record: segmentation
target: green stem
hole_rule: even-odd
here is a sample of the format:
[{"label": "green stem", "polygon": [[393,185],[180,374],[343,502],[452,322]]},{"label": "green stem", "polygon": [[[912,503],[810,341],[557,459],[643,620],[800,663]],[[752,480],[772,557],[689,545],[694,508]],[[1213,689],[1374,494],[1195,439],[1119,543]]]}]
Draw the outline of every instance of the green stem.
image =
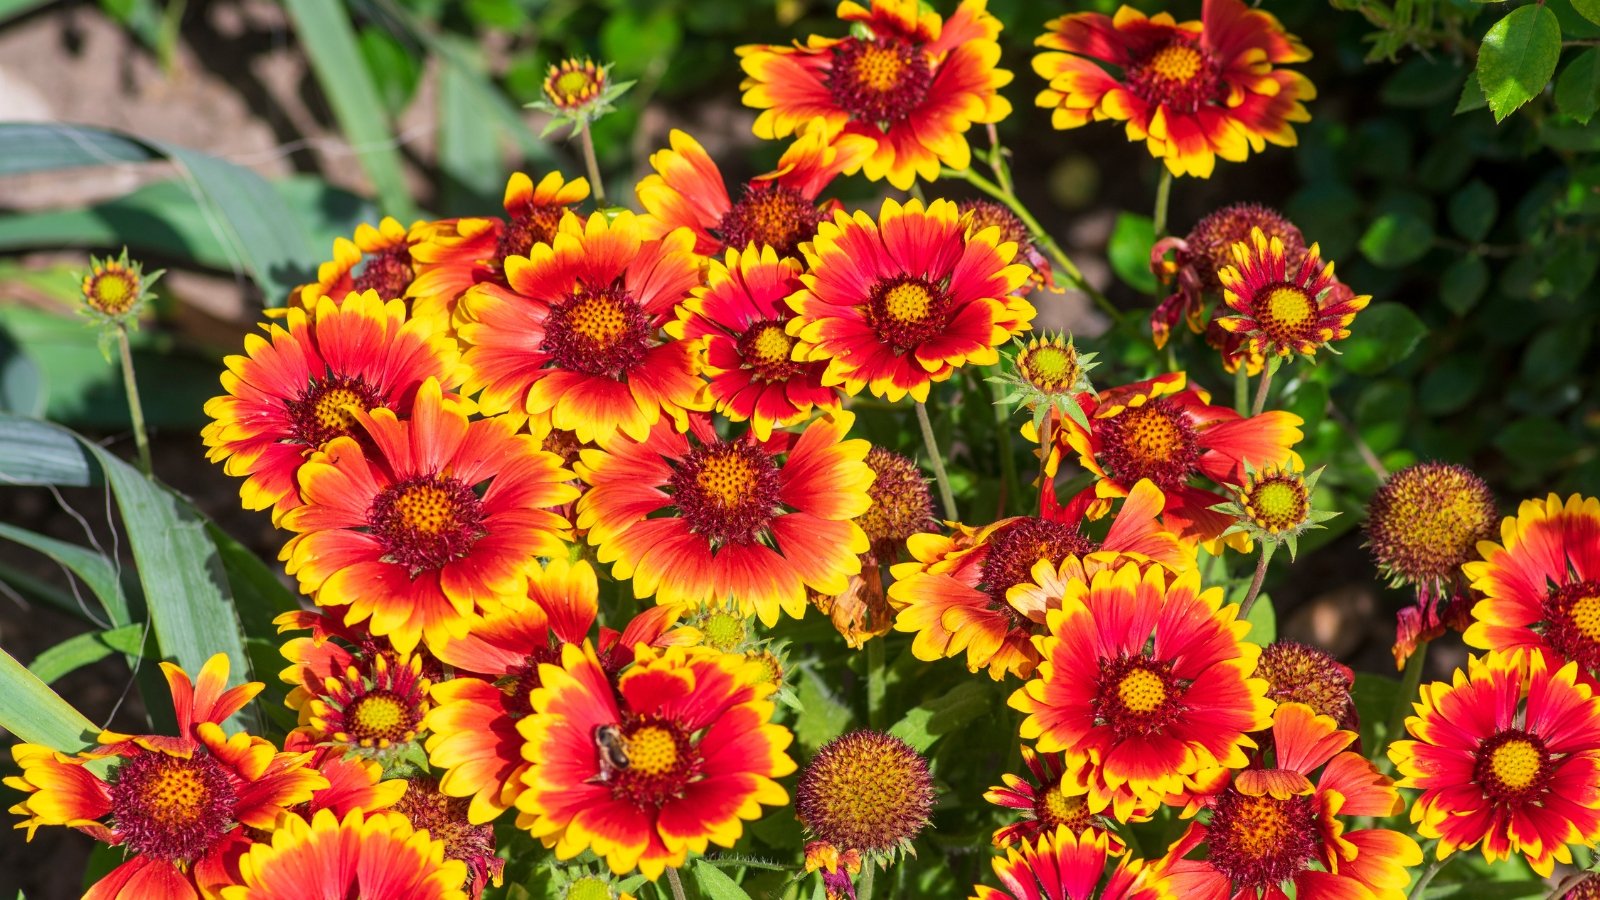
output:
[{"label": "green stem", "polygon": [[116,326],[117,340],[130,417],[134,434],[140,470],[147,476],[153,475],[152,460],[146,424],[136,380],[130,345],[126,325],[120,322]]},{"label": "green stem", "polygon": [[1124,315],[1106,297],[1086,281],[1079,269],[1038,222],[1020,200],[970,168],[961,170],[943,169],[942,174],[962,178],[984,193],[1006,205],[1028,228],[1035,242],[1051,256],[1073,286],[1088,295],[1114,323],[1120,323]]},{"label": "green stem", "polygon": [[1242,603],[1238,618],[1243,619],[1248,615],[1260,592],[1268,566],[1269,557],[1266,551],[1266,545],[1264,541],[1252,582]]},{"label": "green stem", "polygon": [[1170,192],[1173,179],[1170,169],[1163,166],[1157,188],[1152,218],[1154,236],[1158,240],[1165,234],[1167,223]]},{"label": "green stem", "polygon": [[597,206],[603,206],[605,202],[605,193],[598,165],[588,118],[583,118],[580,125],[580,138],[584,154],[585,163],[595,202]]},{"label": "green stem", "polygon": [[687,900],[685,892],[679,875],[677,869],[668,867],[666,870],[667,877],[674,900]]},{"label": "green stem", "polygon": [[[1009,504],[1022,495],[1015,457],[1010,450],[1010,422],[1005,405],[999,402],[1005,395],[1004,385],[991,381],[990,386],[995,401],[996,435],[997,450],[1000,458],[1004,496],[997,515],[1004,518]],[[993,370],[998,372],[998,366]]]},{"label": "green stem", "polygon": [[1041,499],[1041,505],[1034,510],[1030,510],[1029,514],[1038,515],[1037,509],[1042,507],[1042,501],[1047,491],[1054,491],[1053,480],[1049,475],[1048,468],[1053,439],[1053,410],[1044,416],[1039,429],[1039,440],[1041,453],[1039,477],[1039,487]]},{"label": "green stem", "polygon": [[955,501],[949,480],[924,402],[919,401],[914,404],[919,424],[941,498],[941,502],[946,518],[953,521],[958,519]]},{"label": "green stem", "polygon": [[884,710],[887,685],[885,638],[877,635],[866,642],[867,658],[867,693],[869,724],[872,729],[882,730],[884,722]]},{"label": "green stem", "polygon": [[1453,856],[1448,856],[1442,859],[1438,858],[1435,850],[1435,858],[1421,874],[1408,894],[1409,898],[1421,898],[1430,882],[1434,877]]},{"label": "green stem", "polygon": [[1265,408],[1275,368],[1270,360],[1263,368],[1258,388],[1252,408],[1251,416],[1260,415]]},{"label": "green stem", "polygon": [[874,880],[876,864],[872,859],[865,859],[863,863],[859,881],[856,885],[857,900],[871,900],[874,887]]},{"label": "green stem", "polygon": [[991,146],[990,163],[999,186],[1006,194],[1014,194],[1013,186],[1004,157],[1004,149],[1000,143],[997,128],[994,123],[989,123],[986,127]]},{"label": "green stem", "polygon": [[1249,377],[1247,368],[1242,359],[1234,373],[1234,398],[1236,411],[1241,415],[1245,415],[1249,408]]},{"label": "green stem", "polygon": [[[1402,677],[1400,689],[1387,721],[1385,740],[1388,745],[1405,736],[1404,724],[1413,702],[1417,695],[1422,677],[1429,641],[1421,641],[1407,661]],[[1380,764],[1387,764],[1387,753],[1380,760]]]}]

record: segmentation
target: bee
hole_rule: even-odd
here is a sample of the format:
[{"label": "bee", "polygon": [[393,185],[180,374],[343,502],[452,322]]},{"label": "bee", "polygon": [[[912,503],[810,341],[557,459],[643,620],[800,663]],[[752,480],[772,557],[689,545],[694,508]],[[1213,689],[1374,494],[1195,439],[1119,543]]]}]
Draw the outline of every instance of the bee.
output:
[{"label": "bee", "polygon": [[631,764],[626,752],[626,743],[620,726],[616,724],[598,725],[594,730],[593,736],[601,770],[591,781],[602,783],[609,782],[618,772],[627,770]]}]

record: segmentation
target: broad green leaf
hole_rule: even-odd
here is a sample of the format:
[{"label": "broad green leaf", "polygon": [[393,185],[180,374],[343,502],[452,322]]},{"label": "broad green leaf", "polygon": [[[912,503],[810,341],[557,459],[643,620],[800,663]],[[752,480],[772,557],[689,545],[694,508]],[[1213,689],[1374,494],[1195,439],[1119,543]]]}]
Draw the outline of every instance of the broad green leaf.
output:
[{"label": "broad green leaf", "polygon": [[421,66],[418,60],[387,32],[374,26],[365,26],[358,31],[358,42],[362,58],[389,116],[396,117],[403,113],[415,94],[421,72]]},{"label": "broad green leaf", "polygon": [[1583,446],[1583,442],[1555,420],[1547,417],[1531,417],[1519,419],[1500,429],[1493,438],[1493,444],[1510,459],[1534,472],[1546,471]]},{"label": "broad green leaf", "polygon": [[338,122],[361,163],[387,213],[407,224],[418,215],[407,188],[399,148],[385,115],[379,93],[363,61],[345,5],[317,0],[284,0],[301,43]]},{"label": "broad green leaf", "polygon": [[1575,374],[1591,343],[1591,329],[1560,324],[1545,328],[1527,344],[1522,360],[1521,373],[1528,385],[1535,387],[1554,386]]},{"label": "broad green leaf", "polygon": [[1431,249],[1434,241],[1433,226],[1425,219],[1411,211],[1397,211],[1383,214],[1374,220],[1360,240],[1361,253],[1371,262],[1382,268],[1401,268],[1417,261]]},{"label": "broad green leaf", "polygon": [[993,708],[993,699],[989,685],[980,681],[968,680],[959,683],[949,691],[908,711],[902,719],[889,729],[890,734],[900,738],[920,753],[924,753],[944,735],[956,732]]},{"label": "broad green leaf", "polygon": [[1422,411],[1431,416],[1442,416],[1454,413],[1466,408],[1482,389],[1488,373],[1482,359],[1474,355],[1458,353],[1446,357],[1433,369],[1424,376],[1418,394],[1418,402]]},{"label": "broad green leaf", "polygon": [[51,647],[40,653],[29,666],[29,670],[41,680],[49,684],[78,669],[119,653],[135,656],[140,654],[144,639],[145,625],[134,624],[102,632],[90,632],[74,636]]},{"label": "broad green leaf", "polygon": [[1405,108],[1426,108],[1445,102],[1458,95],[1462,68],[1452,60],[1427,58],[1417,56],[1402,64],[1380,89],[1378,98],[1386,105]]},{"label": "broad green leaf", "polygon": [[1375,304],[1360,313],[1351,327],[1352,336],[1338,344],[1342,354],[1334,357],[1337,364],[1359,375],[1372,375],[1380,373],[1406,357],[1417,347],[1427,330],[1423,322],[1407,307],[1398,303],[1386,302]]},{"label": "broad green leaf", "polygon": [[28,417],[39,417],[45,412],[46,394],[38,363],[4,327],[0,325],[0,411]]},{"label": "broad green leaf", "polygon": [[85,487],[100,483],[100,473],[81,443],[68,431],[52,424],[0,412],[0,487],[11,485],[39,486],[46,485]]},{"label": "broad green leaf", "polygon": [[1571,7],[1591,23],[1600,24],[1600,0],[1571,0]]},{"label": "broad green leaf", "polygon": [[94,743],[100,729],[86,718],[8,653],[0,648],[0,726],[25,742],[44,745],[65,753],[74,753]]},{"label": "broad green leaf", "polygon": [[1458,234],[1472,242],[1482,241],[1488,234],[1494,223],[1498,210],[1496,192],[1481,180],[1475,179],[1459,189],[1451,198],[1447,210],[1449,221]]},{"label": "broad green leaf", "polygon": [[276,570],[213,523],[207,522],[206,531],[216,548],[230,587],[234,603],[247,636],[276,640],[277,630],[272,621],[277,616],[300,608],[297,598],[277,577]]},{"label": "broad green leaf", "polygon": [[702,860],[696,860],[692,870],[695,881],[702,895],[708,900],[751,900],[750,895],[731,878],[716,867]]},{"label": "broad green leaf", "polygon": [[1150,252],[1156,238],[1151,218],[1122,211],[1116,218],[1109,241],[1107,251],[1110,264],[1118,277],[1131,287],[1143,293],[1152,293],[1156,287],[1156,278],[1150,267]]},{"label": "broad green leaf", "polygon": [[[491,111],[484,106],[481,94],[473,84],[484,77],[482,71],[469,71],[457,66],[445,66],[439,76],[439,165],[445,176],[442,188],[445,213],[466,215],[489,208],[498,200],[503,182],[503,162],[500,150],[500,133]],[[477,46],[462,41],[458,51],[464,59],[476,62],[482,57]]]},{"label": "broad green leaf", "polygon": [[1479,256],[1462,256],[1450,265],[1441,276],[1439,288],[1441,302],[1456,315],[1464,315],[1476,306],[1488,287],[1490,275],[1487,263]]},{"label": "broad green leaf", "polygon": [[137,140],[114,132],[70,124],[13,122],[0,124],[0,176],[68,168],[154,161],[159,158],[152,148]]},{"label": "broad green leaf", "polygon": [[802,714],[798,717],[794,729],[796,740],[810,753],[827,741],[843,733],[851,721],[851,709],[836,698],[810,667],[803,669],[797,689],[797,700],[802,708]]},{"label": "broad green leaf", "polygon": [[1487,100],[1477,78],[1468,78],[1464,84],[1453,114],[1458,115],[1487,107]]},{"label": "broad green leaf", "polygon": [[[1384,750],[1394,737],[1387,734],[1388,721],[1399,695],[1401,685],[1397,678],[1365,672],[1356,672],[1352,695],[1356,706],[1363,751],[1367,757],[1379,760],[1385,759]],[[1409,716],[1411,710],[1409,705],[1406,711]]]},{"label": "broad green leaf", "polygon": [[1555,13],[1543,4],[1518,7],[1494,24],[1485,35],[1479,51],[1476,74],[1496,121],[1500,122],[1545,88],[1554,74],[1561,50],[1561,29]]},{"label": "broad green leaf", "polygon": [[[1275,607],[1270,597],[1263,592],[1257,599],[1245,619],[1252,626],[1246,637],[1250,642],[1264,646],[1275,640],[1277,623]],[[1274,556],[1275,561],[1279,552],[1287,558],[1287,547],[1282,547]],[[1244,587],[1247,591],[1248,581]],[[1257,553],[1261,548],[1256,547]]]},{"label": "broad green leaf", "polygon": [[69,570],[86,584],[103,607],[112,626],[124,626],[132,623],[128,603],[117,569],[111,561],[101,554],[80,546],[0,522],[0,539],[9,540],[46,555]]},{"label": "broad green leaf", "polygon": [[1600,48],[1591,47],[1572,59],[1557,77],[1554,97],[1558,110],[1586,125],[1600,107]]}]

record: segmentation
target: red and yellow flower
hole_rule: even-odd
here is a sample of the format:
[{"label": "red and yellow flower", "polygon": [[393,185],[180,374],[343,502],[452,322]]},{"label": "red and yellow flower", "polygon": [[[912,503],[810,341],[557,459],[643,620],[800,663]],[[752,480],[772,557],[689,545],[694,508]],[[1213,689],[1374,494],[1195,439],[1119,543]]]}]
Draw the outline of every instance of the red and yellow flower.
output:
[{"label": "red and yellow flower", "polygon": [[838,5],[838,17],[851,25],[853,35],[841,39],[811,35],[806,43],[792,46],[750,45],[738,48],[746,78],[742,84],[745,105],[761,110],[753,129],[761,139],[782,139],[820,118],[830,143],[845,135],[871,139],[872,153],[857,164],[870,180],[885,179],[899,189],[908,190],[916,179],[936,180],[941,165],[963,170],[970,165],[970,149],[964,133],[973,125],[1000,122],[1012,107],[997,91],[1012,80],[1011,72],[998,68],[1000,21],[986,11],[986,0],[964,0],[949,19],[923,10],[918,0],[872,0],[870,8],[849,0]]},{"label": "red and yellow flower", "polygon": [[496,839],[493,826],[489,824],[473,824],[468,817],[469,801],[441,793],[436,780],[430,777],[412,777],[404,781],[405,792],[394,806],[394,811],[406,817],[414,829],[426,832],[443,845],[445,860],[461,860],[469,871],[465,889],[472,900],[479,898],[490,883],[501,887],[506,860],[496,855]]},{"label": "red and yellow flower", "polygon": [[[252,843],[251,829],[272,831],[287,808],[310,800],[329,781],[306,765],[309,754],[278,752],[267,740],[241,733],[226,737],[220,725],[257,695],[264,685],[254,682],[225,690],[229,667],[227,656],[218,653],[206,662],[195,682],[173,664],[160,664],[172,694],[178,736],[100,734],[97,748],[70,755],[36,744],[18,743],[11,753],[22,774],[6,778],[3,783],[27,795],[10,812],[26,817],[17,827],[27,829],[29,840],[40,826],[69,825],[102,842],[122,848],[133,856],[101,879],[84,896],[90,900],[197,900],[232,882],[237,858]],[[103,776],[89,765],[109,760],[111,765]]]},{"label": "red and yellow flower", "polygon": [[291,295],[291,300],[307,309],[315,309],[322,297],[330,298],[336,305],[343,302],[348,294],[373,291],[384,301],[408,297],[416,275],[411,250],[427,227],[421,220],[407,228],[391,217],[384,217],[376,228],[364,223],[357,227],[353,240],[342,237],[335,238],[333,249],[334,259],[319,265],[317,281],[297,287]]},{"label": "red and yellow flower", "polygon": [[1457,670],[1450,684],[1436,682],[1423,686],[1415,714],[1404,723],[1413,740],[1398,740],[1387,751],[1402,777],[1398,785],[1422,791],[1410,810],[1421,836],[1438,839],[1438,859],[1482,843],[1483,856],[1492,863],[1521,853],[1539,874],[1549,877],[1555,862],[1572,863],[1570,844],[1593,846],[1600,837],[1600,702],[1576,663],[1549,657],[1541,650],[1520,650],[1469,658],[1467,671]]},{"label": "red and yellow flower", "polygon": [[[1067,503],[1067,515],[1085,514],[1093,520],[1106,515],[1114,498],[1123,497],[1141,479],[1149,479],[1167,497],[1162,522],[1166,528],[1187,541],[1214,542],[1232,523],[1231,517],[1210,508],[1227,501],[1226,496],[1188,483],[1197,475],[1222,485],[1243,484],[1246,462],[1257,469],[1301,462],[1291,448],[1302,438],[1300,417],[1276,410],[1245,418],[1230,408],[1209,404],[1210,394],[1198,388],[1185,389],[1186,374],[1177,372],[1077,398],[1090,424],[1087,430],[1070,417],[1057,416],[1052,450],[1044,468],[1048,477],[1056,476],[1060,457],[1075,452],[1082,466],[1095,476],[1095,482]],[[1241,549],[1249,543],[1244,535],[1231,535],[1225,540]],[[1024,436],[1036,438],[1031,423],[1024,424]]]},{"label": "red and yellow flower", "polygon": [[1033,67],[1048,83],[1035,102],[1052,110],[1052,124],[1059,129],[1077,128],[1090,121],[1124,121],[1129,141],[1142,141],[1172,174],[1210,177],[1217,157],[1236,163],[1269,144],[1292,147],[1297,142],[1292,123],[1310,121],[1302,102],[1315,98],[1315,88],[1302,74],[1280,66],[1310,59],[1310,52],[1269,13],[1235,0],[1205,0],[1200,21],[1177,22],[1168,12],[1149,17],[1125,5],[1112,17],[1092,12],[1068,14],[1051,21],[1035,44],[1049,49],[1034,58]]},{"label": "red and yellow flower", "polygon": [[1063,783],[1065,764],[1060,753],[1039,754],[1029,747],[1021,747],[1021,756],[1032,778],[1006,773],[1002,775],[1003,785],[991,787],[983,796],[986,801],[1000,807],[1017,811],[1017,818],[996,830],[993,835],[993,844],[1003,847],[1036,841],[1062,827],[1075,836],[1088,831],[1106,835],[1109,853],[1122,854],[1125,843],[1116,835],[1113,823],[1107,816],[1089,811],[1087,793],[1066,793],[1068,785]]},{"label": "red and yellow flower", "polygon": [[357,751],[383,751],[416,738],[429,707],[428,694],[431,683],[422,673],[423,658],[419,655],[378,652],[362,659],[355,660],[336,676],[330,676],[305,695],[300,708],[300,730],[315,743],[332,741]]},{"label": "red and yellow flower", "polygon": [[1083,778],[1090,786],[1090,810],[1102,810],[1123,789],[1137,798],[1159,798],[1183,791],[1186,781],[1215,769],[1246,765],[1246,750],[1256,746],[1248,733],[1267,727],[1273,706],[1264,680],[1252,677],[1261,648],[1243,639],[1251,627],[1237,618],[1237,605],[1224,604],[1220,587],[1201,591],[1197,572],[1170,577],[1162,568],[1130,565],[1064,581],[1060,608],[1047,611],[1048,634],[1033,639],[1042,658],[1034,677],[1012,695],[1009,704],[1027,715],[1019,730],[1024,739],[1037,739],[1038,752],[1064,751],[1069,770],[1083,763]]},{"label": "red and yellow flower", "polygon": [[506,257],[506,287],[486,281],[464,294],[457,312],[458,334],[467,349],[462,358],[468,393],[481,391],[478,400],[486,415],[513,410],[539,415],[549,412],[552,427],[574,432],[581,441],[606,440],[618,431],[641,441],[663,414],[683,428],[688,410],[696,408],[700,385],[691,344],[664,340],[658,330],[674,317],[674,309],[701,280],[701,259],[692,250],[693,234],[681,228],[658,240],[645,240],[643,221],[625,210],[613,220],[594,215],[585,223],[565,214],[551,243],[535,244],[527,256]]},{"label": "red and yellow flower", "polygon": [[269,843],[255,843],[240,860],[240,883],[221,889],[222,900],[304,900],[311,897],[359,897],[363,900],[467,900],[468,867],[461,860],[444,858],[445,845],[422,830],[415,830],[404,816],[389,811],[367,815],[353,811],[341,819],[326,809],[315,814],[309,822],[297,816],[286,816]]},{"label": "red and yellow flower", "polygon": [[421,640],[433,645],[447,636],[463,636],[473,612],[494,610],[509,596],[522,595],[539,556],[565,555],[566,521],[548,509],[577,495],[555,455],[542,451],[531,436],[514,433],[515,424],[502,416],[469,422],[463,411],[445,404],[437,381],[430,378],[419,388],[412,419],[402,422],[386,408],[355,414],[371,443],[369,448],[350,437],[337,437],[303,467],[300,477],[303,505],[284,516],[283,527],[296,533],[280,554],[288,571],[320,606],[343,608],[346,625],[365,621],[372,635],[388,638],[398,652],[410,653]]},{"label": "red and yellow flower", "polygon": [[667,324],[665,331],[674,338],[695,342],[702,370],[709,382],[701,387],[700,403],[737,422],[748,421],[759,440],[768,440],[773,429],[808,420],[813,410],[838,408],[841,396],[838,388],[823,385],[827,362],[793,360],[795,341],[785,330],[794,315],[784,300],[801,287],[799,261],[781,257],[769,246],[748,245],[741,251],[729,249],[724,260],[712,260],[705,280],[677,309],[677,320]]},{"label": "red and yellow flower", "polygon": [[784,752],[793,737],[783,726],[771,723],[773,685],[767,682],[764,665],[747,657],[701,648],[636,649],[636,661],[613,685],[592,646],[564,645],[560,663],[540,666],[540,685],[531,695],[534,714],[517,722],[531,764],[522,777],[526,787],[517,797],[518,822],[565,861],[588,848],[603,858],[618,875],[636,868],[653,880],[668,866],[683,866],[688,852],[704,853],[709,844],[731,846],[743,832],[743,822],[761,817],[762,807],[787,804],[789,795],[773,780],[793,772],[796,766]]},{"label": "red and yellow flower", "polygon": [[978,529],[958,525],[954,535],[916,534],[906,542],[914,560],[891,568],[895,581],[887,594],[896,611],[895,629],[916,634],[911,648],[917,658],[930,661],[965,653],[969,671],[984,669],[997,681],[1010,673],[1026,679],[1040,659],[1033,637],[1043,632],[1049,610],[1058,608],[1067,580],[1086,580],[1098,571],[1132,561],[1144,564],[1158,563],[1177,571],[1193,566],[1193,553],[1157,525],[1163,497],[1151,484],[1138,485],[1104,539],[1098,544],[1082,533],[1077,522],[1030,517],[1007,518]]},{"label": "red and yellow flower", "polygon": [[536,185],[529,176],[518,171],[509,177],[502,202],[508,218],[476,217],[439,220],[422,225],[412,251],[417,273],[412,288],[414,311],[418,316],[437,316],[450,323],[460,297],[473,285],[486,281],[505,283],[505,258],[512,256],[527,256],[536,243],[551,243],[562,217],[589,196],[589,186],[583,177],[567,182],[559,172],[547,172]]},{"label": "red and yellow flower", "polygon": [[1259,229],[1269,238],[1277,237],[1285,247],[1290,265],[1297,266],[1307,250],[1303,235],[1296,225],[1275,209],[1254,203],[1239,203],[1220,208],[1201,218],[1185,237],[1169,236],[1156,241],[1151,252],[1151,268],[1163,284],[1173,284],[1173,292],[1152,311],[1150,321],[1154,343],[1158,349],[1164,347],[1173,327],[1182,321],[1195,334],[1206,332],[1210,317],[1209,295],[1219,297],[1223,288],[1216,274],[1228,261],[1231,250],[1236,243],[1248,240],[1252,231]]},{"label": "red and yellow flower", "polygon": [[717,165],[693,136],[675,128],[670,134],[670,148],[653,153],[649,161],[656,174],[648,175],[635,187],[640,203],[650,215],[644,222],[645,236],[659,239],[678,227],[688,227],[695,235],[695,252],[714,259],[727,251],[769,246],[781,257],[798,257],[800,243],[810,240],[819,226],[838,205],[837,200],[819,204],[819,195],[840,172],[857,170],[873,148],[873,141],[857,135],[839,135],[829,144],[822,120],[813,120],[779,160],[777,168],[744,184],[738,202],[732,200]]},{"label": "red and yellow flower", "polygon": [[1187,896],[1173,891],[1160,864],[1124,857],[1108,874],[1105,870],[1110,856],[1119,850],[1106,832],[1090,829],[1077,834],[1064,824],[1030,839],[1024,838],[1017,847],[1007,847],[1005,858],[995,857],[991,864],[1005,890],[981,885],[975,886],[971,900],[1144,900],[1169,900]]},{"label": "red and yellow flower", "polygon": [[849,576],[860,571],[859,555],[870,547],[866,535],[852,519],[867,509],[873,472],[863,461],[870,447],[865,440],[846,440],[854,415],[840,410],[815,420],[800,434],[776,432],[770,441],[757,441],[749,433],[727,440],[717,438],[706,419],[695,417],[690,432],[681,435],[663,422],[642,443],[619,438],[605,450],[585,451],[577,471],[590,486],[579,502],[579,524],[617,580],[631,579],[636,597],[655,596],[659,604],[697,606],[731,599],[770,627],[784,613],[799,619],[807,606],[807,587],[827,595],[843,592]]},{"label": "red and yellow flower", "polygon": [[1487,649],[1547,648],[1563,658],[1573,660],[1590,673],[1600,672],[1600,499],[1573,494],[1565,502],[1553,493],[1544,500],[1525,500],[1515,516],[1503,519],[1500,544],[1484,541],[1477,546],[1483,559],[1462,566],[1472,588],[1484,596],[1472,609],[1474,622],[1465,630],[1465,641],[1472,646]]},{"label": "red and yellow flower", "polygon": [[367,291],[338,304],[325,296],[308,309],[290,307],[282,319],[263,325],[266,335],[247,334],[244,355],[228,355],[221,381],[226,394],[207,401],[204,412],[213,419],[201,432],[211,461],[223,463],[226,474],[247,478],[239,491],[246,509],[271,508],[274,522],[302,502],[296,482],[299,470],[309,456],[339,436],[357,436],[355,412],[383,408],[408,417],[416,390],[428,378],[436,378],[446,390],[459,384],[457,346],[430,321],[408,318],[403,301],[383,301],[375,291]]},{"label": "red and yellow flower", "polygon": [[1291,271],[1292,258],[1283,241],[1275,236],[1269,238],[1260,228],[1253,228],[1248,242],[1241,241],[1231,247],[1231,264],[1221,268],[1216,275],[1224,288],[1224,303],[1235,314],[1219,316],[1214,320],[1219,327],[1248,341],[1256,355],[1285,357],[1294,352],[1310,358],[1320,346],[1350,336],[1349,325],[1370,302],[1370,295],[1356,295],[1334,278],[1332,261],[1323,265],[1318,244],[1312,244]]},{"label": "red and yellow flower", "polygon": [[828,361],[825,384],[841,384],[851,396],[868,387],[876,395],[898,400],[908,395],[925,402],[931,382],[947,380],[959,366],[993,364],[998,360],[997,347],[1029,327],[1035,308],[1015,294],[1031,274],[1027,266],[1012,264],[1018,247],[1000,240],[999,228],[984,229],[967,238],[965,223],[955,203],[938,199],[926,208],[916,199],[902,205],[891,199],[884,201],[877,222],[862,210],[852,217],[841,211],[821,225],[814,240],[803,248],[807,264],[803,288],[787,301],[798,315],[787,325],[789,334],[800,339],[793,358]]},{"label": "red and yellow flower", "polygon": [[[1302,703],[1280,705],[1271,723],[1272,766],[1263,761],[1233,774],[1221,790],[1201,800],[1203,821],[1196,821],[1171,849],[1165,865],[1176,896],[1216,900],[1240,897],[1294,897],[1306,900],[1348,900],[1359,897],[1381,900],[1405,900],[1410,868],[1422,862],[1421,850],[1409,836],[1382,827],[1346,831],[1349,817],[1386,817],[1399,813],[1404,805],[1394,783],[1363,756],[1347,749],[1358,737]],[[1187,858],[1202,845],[1206,848],[1197,858]]]}]

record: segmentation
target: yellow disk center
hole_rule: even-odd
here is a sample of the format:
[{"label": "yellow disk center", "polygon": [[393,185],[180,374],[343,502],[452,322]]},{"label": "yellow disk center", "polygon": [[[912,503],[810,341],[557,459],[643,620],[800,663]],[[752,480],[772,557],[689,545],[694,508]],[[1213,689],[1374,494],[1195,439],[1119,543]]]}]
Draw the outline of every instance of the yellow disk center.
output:
[{"label": "yellow disk center", "polygon": [[903,324],[918,324],[924,322],[929,316],[933,301],[932,295],[926,288],[914,283],[903,283],[891,288],[884,296],[884,307],[887,314],[894,321]]},{"label": "yellow disk center", "polygon": [[365,735],[385,735],[398,730],[404,731],[411,725],[407,707],[398,698],[384,694],[369,694],[362,697],[352,711],[351,724],[358,733]]},{"label": "yellow disk center", "polygon": [[1167,698],[1167,692],[1161,677],[1144,669],[1135,669],[1127,674],[1118,685],[1118,696],[1125,709],[1137,713],[1148,713],[1159,709]]},{"label": "yellow disk center", "polygon": [[141,786],[143,790],[142,802],[144,810],[154,819],[170,827],[181,827],[195,823],[205,814],[212,799],[210,791],[196,770],[184,764],[163,768]]},{"label": "yellow disk center", "polygon": [[1491,753],[1490,769],[1494,776],[1506,787],[1514,791],[1522,790],[1532,784],[1543,768],[1544,758],[1542,751],[1526,740],[1512,739],[1502,744]]},{"label": "yellow disk center", "polygon": [[701,627],[705,642],[709,646],[725,652],[731,651],[742,643],[748,634],[745,620],[740,616],[724,611],[719,611],[710,615]]},{"label": "yellow disk center", "polygon": [[670,772],[677,766],[679,759],[676,740],[668,730],[657,726],[645,726],[627,737],[626,753],[630,769],[645,775],[660,775]]},{"label": "yellow disk center", "polygon": [[1571,620],[1575,626],[1584,636],[1593,641],[1600,641],[1600,597],[1594,596],[1582,596],[1573,602],[1570,609]]},{"label": "yellow disk center", "polygon": [[1310,324],[1316,314],[1316,304],[1302,289],[1284,285],[1272,289],[1267,296],[1265,306],[1268,319],[1280,328],[1287,330],[1299,330]]},{"label": "yellow disk center", "polygon": [[361,395],[347,387],[335,387],[318,397],[312,412],[313,418],[318,426],[329,431],[348,433],[353,430],[357,423],[351,407],[367,411]]},{"label": "yellow disk center", "polygon": [[1177,82],[1186,82],[1194,78],[1199,72],[1203,63],[1202,55],[1194,48],[1184,44],[1174,44],[1163,48],[1151,57],[1147,64],[1148,69],[1165,79]]},{"label": "yellow disk center", "polygon": [[583,299],[571,309],[568,319],[572,331],[602,350],[610,349],[627,331],[628,319],[624,311],[614,299],[601,295],[592,295]]},{"label": "yellow disk center", "polygon": [[556,92],[568,98],[574,98],[582,95],[593,83],[589,75],[582,71],[567,71],[562,73],[556,78],[554,86]]},{"label": "yellow disk center", "polygon": [[1257,797],[1243,797],[1234,810],[1234,816],[1231,821],[1231,844],[1235,850],[1248,857],[1262,859],[1279,854],[1282,849],[1296,834],[1296,825],[1285,807],[1285,802],[1267,796]]},{"label": "yellow disk center", "polygon": [[781,326],[772,325],[764,328],[756,337],[751,346],[751,353],[754,362],[760,365],[769,366],[779,364],[789,360],[793,342]]},{"label": "yellow disk center", "polygon": [[1146,407],[1127,410],[1121,414],[1127,421],[1124,426],[1125,439],[1125,449],[1140,462],[1145,464],[1165,462],[1183,447],[1183,435],[1178,426],[1172,419],[1155,409]]},{"label": "yellow disk center", "polygon": [[425,483],[409,486],[394,499],[394,509],[403,525],[416,531],[428,534],[440,534],[457,527],[454,496],[439,485]]},{"label": "yellow disk center", "polygon": [[856,82],[859,86],[881,93],[889,92],[899,85],[906,69],[906,63],[896,50],[877,46],[867,46],[857,60],[855,70]]},{"label": "yellow disk center", "polygon": [[1081,830],[1080,823],[1086,816],[1087,808],[1085,796],[1066,796],[1058,785],[1050,787],[1045,793],[1040,808],[1040,818],[1051,829],[1060,824],[1067,824],[1075,832]]},{"label": "yellow disk center", "polygon": [[758,474],[744,456],[730,454],[708,457],[695,480],[706,498],[719,502],[724,507],[732,508],[742,504],[756,486]]}]

